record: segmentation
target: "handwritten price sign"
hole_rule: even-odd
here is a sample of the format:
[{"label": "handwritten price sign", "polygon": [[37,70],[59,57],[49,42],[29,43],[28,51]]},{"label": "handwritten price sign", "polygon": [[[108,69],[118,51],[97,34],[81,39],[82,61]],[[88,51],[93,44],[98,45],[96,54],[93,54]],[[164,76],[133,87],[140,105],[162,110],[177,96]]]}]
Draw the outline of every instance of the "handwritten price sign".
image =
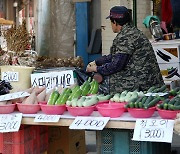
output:
[{"label": "handwritten price sign", "polygon": [[103,129],[106,125],[110,118],[108,117],[76,117],[76,118],[70,126],[69,128],[72,129],[82,129],[97,130],[103,130]]},{"label": "handwritten price sign", "polygon": [[31,95],[29,93],[25,92],[14,92],[16,93],[12,93],[3,95],[0,96],[0,101],[9,100],[20,98],[25,97]]},{"label": "handwritten price sign", "polygon": [[15,82],[19,81],[19,73],[17,72],[11,72],[7,71],[9,72],[2,72],[1,79],[4,80],[8,81]]},{"label": "handwritten price sign", "polygon": [[41,114],[37,114],[35,117],[34,122],[58,122],[60,118],[60,115],[49,115]]},{"label": "handwritten price sign", "polygon": [[1,114],[0,117],[0,131],[1,133],[8,132],[17,132],[19,130],[21,123],[22,117],[22,113],[17,113],[19,114]]},{"label": "handwritten price sign", "polygon": [[171,143],[172,141],[173,132],[174,120],[158,119],[140,119],[136,120],[136,123],[134,131],[133,140],[142,141],[147,141],[160,142],[164,142]]},{"label": "handwritten price sign", "polygon": [[33,87],[38,86],[44,86],[48,89],[53,89],[51,88],[62,86],[63,88],[67,86],[69,86],[75,83],[74,82],[73,71],[71,70],[67,70],[69,71],[53,72],[45,73],[41,73],[31,74],[31,84]]}]

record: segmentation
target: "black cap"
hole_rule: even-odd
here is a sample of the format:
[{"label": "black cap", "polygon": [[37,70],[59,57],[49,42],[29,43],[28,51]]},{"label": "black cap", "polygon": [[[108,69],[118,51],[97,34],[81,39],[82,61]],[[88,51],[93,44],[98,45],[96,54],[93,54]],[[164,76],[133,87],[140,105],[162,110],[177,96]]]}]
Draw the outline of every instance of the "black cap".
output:
[{"label": "black cap", "polygon": [[125,15],[128,11],[128,9],[124,6],[115,6],[111,8],[110,11],[110,15],[107,17],[105,18],[107,19],[111,18],[112,16],[112,18],[121,19],[125,18],[126,15]]}]

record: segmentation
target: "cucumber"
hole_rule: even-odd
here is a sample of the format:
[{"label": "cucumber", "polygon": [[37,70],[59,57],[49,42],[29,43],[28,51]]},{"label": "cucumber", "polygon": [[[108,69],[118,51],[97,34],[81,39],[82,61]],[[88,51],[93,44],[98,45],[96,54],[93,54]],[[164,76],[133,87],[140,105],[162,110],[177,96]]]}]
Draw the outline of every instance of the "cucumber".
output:
[{"label": "cucumber", "polygon": [[166,110],[168,109],[168,104],[166,103],[163,104],[163,109]]},{"label": "cucumber", "polygon": [[174,110],[180,110],[180,105],[176,106],[175,105],[171,105],[171,109]]},{"label": "cucumber", "polygon": [[134,102],[134,106],[135,108],[139,108],[139,103],[138,102]]},{"label": "cucumber", "polygon": [[54,105],[59,96],[59,92],[55,90],[56,91],[54,91],[51,93],[47,103],[49,105]]},{"label": "cucumber", "polygon": [[160,87],[155,89],[154,91],[153,89],[153,93],[164,92],[162,91],[166,90],[167,87],[168,86],[164,85]]},{"label": "cucumber", "polygon": [[163,109],[163,104],[157,104],[157,106],[159,109]]},{"label": "cucumber", "polygon": [[145,104],[144,108],[147,109],[154,106],[160,101],[160,97],[156,97],[146,105]]},{"label": "cucumber", "polygon": [[143,97],[139,97],[136,101],[136,103],[138,103],[142,101]]},{"label": "cucumber", "polygon": [[179,99],[175,100],[174,106],[175,105],[176,106],[180,105],[180,99]]},{"label": "cucumber", "polygon": [[130,108],[134,108],[135,106],[133,102],[130,102],[129,105]]},{"label": "cucumber", "polygon": [[153,86],[149,88],[147,92],[148,93],[149,93],[156,89],[156,88],[157,87]]},{"label": "cucumber", "polygon": [[154,97],[151,95],[149,96],[148,97],[145,102],[144,104],[145,106],[151,102],[149,101],[152,101]]},{"label": "cucumber", "polygon": [[141,101],[143,105],[145,103],[148,97],[147,96],[143,96],[142,101]]},{"label": "cucumber", "polygon": [[76,107],[77,105],[78,98],[74,98],[73,100],[72,98],[71,105],[72,107]]},{"label": "cucumber", "polygon": [[139,102],[138,104],[139,108],[143,108],[143,106],[144,106],[142,102]]},{"label": "cucumber", "polygon": [[89,98],[85,100],[82,104],[84,107],[91,106],[97,103],[98,102],[98,98],[95,96],[90,98]]}]

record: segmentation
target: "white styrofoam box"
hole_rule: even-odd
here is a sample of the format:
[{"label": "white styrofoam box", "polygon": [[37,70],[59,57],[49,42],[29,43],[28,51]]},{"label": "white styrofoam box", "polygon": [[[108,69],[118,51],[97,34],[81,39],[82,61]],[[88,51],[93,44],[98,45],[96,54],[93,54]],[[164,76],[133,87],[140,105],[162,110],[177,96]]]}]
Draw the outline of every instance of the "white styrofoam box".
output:
[{"label": "white styrofoam box", "polygon": [[167,63],[169,64],[165,63],[159,63],[159,67],[161,71],[161,73],[163,77],[163,79],[168,81],[169,79],[171,81],[180,79],[180,77],[177,75],[173,75],[173,76],[169,78],[165,78],[170,74],[168,74],[168,70],[173,69],[174,68],[175,69],[176,67],[178,71],[177,72],[180,76],[180,63]]},{"label": "white styrofoam box", "polygon": [[165,41],[161,41],[154,43],[152,43],[153,48],[156,56],[158,64],[159,63],[175,63],[180,62],[180,40],[163,40]]}]

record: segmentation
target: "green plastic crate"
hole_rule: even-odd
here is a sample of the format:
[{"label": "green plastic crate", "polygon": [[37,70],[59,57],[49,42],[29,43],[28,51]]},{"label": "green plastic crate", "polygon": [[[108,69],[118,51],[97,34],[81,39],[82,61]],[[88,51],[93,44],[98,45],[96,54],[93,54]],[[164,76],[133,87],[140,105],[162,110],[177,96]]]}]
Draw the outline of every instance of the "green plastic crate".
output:
[{"label": "green plastic crate", "polygon": [[100,154],[171,154],[171,144],[167,143],[157,142],[151,142],[135,141],[131,140],[133,136],[133,130],[129,130],[113,129],[105,129],[102,131],[97,131],[97,153]]}]

